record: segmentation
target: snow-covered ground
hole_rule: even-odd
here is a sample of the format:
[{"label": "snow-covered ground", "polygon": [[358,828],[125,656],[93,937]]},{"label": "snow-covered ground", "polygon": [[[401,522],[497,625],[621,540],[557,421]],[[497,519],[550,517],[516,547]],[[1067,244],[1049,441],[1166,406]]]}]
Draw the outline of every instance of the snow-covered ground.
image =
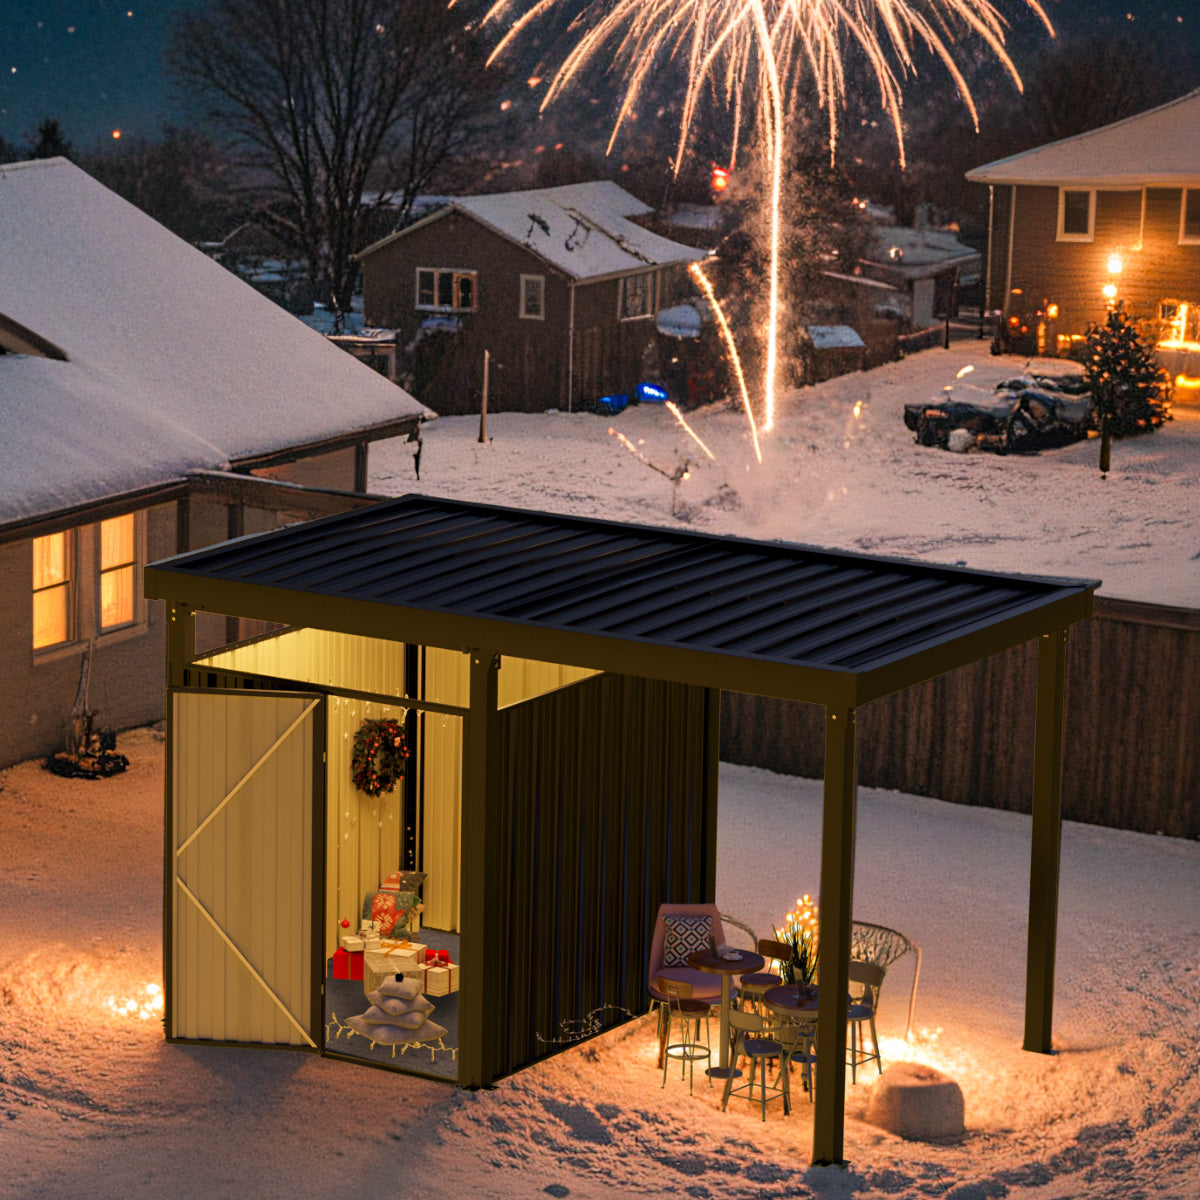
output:
[{"label": "snow-covered ground", "polygon": [[[1116,442],[1108,477],[1098,471],[1099,443],[1093,439],[1032,455],[959,454],[917,446],[902,420],[903,404],[937,397],[952,384],[957,398],[989,396],[997,381],[1021,373],[1028,359],[991,356],[987,342],[971,339],[929,350],[870,372],[852,374],[783,396],[774,430],[762,437],[763,466],[757,465],[741,409],[720,404],[685,416],[715,458],[711,460],[668,411],[657,405],[634,406],[613,419],[590,414],[488,413],[488,443],[480,444],[478,417],[440,418],[426,427],[419,482],[414,479],[410,445],[398,440],[371,448],[371,490],[396,494],[410,491],[626,521],[682,525],[703,531],[791,541],[997,570],[1101,579],[1101,595],[1193,607],[1200,606],[1200,406],[1176,405],[1175,418],[1152,435]],[[666,476],[649,467],[607,431],[621,433]],[[669,477],[686,458],[691,476],[675,488]],[[1034,369],[1071,370],[1063,360],[1033,360]]]},{"label": "snow-covered ground", "polygon": [[[875,1073],[867,1068],[848,1092],[847,1169],[809,1167],[813,1110],[801,1100],[788,1118],[774,1101],[765,1123],[745,1100],[721,1113],[718,1092],[699,1080],[692,1096],[677,1077],[661,1089],[652,1020],[640,1019],[478,1093],[308,1055],[166,1045],[156,1020],[114,1014],[106,1005],[161,981],[162,741],[143,729],[121,737],[132,770],[103,782],[63,781],[26,762],[0,774],[0,1190],[4,1200],[358,1198],[419,1195],[427,1200],[652,1197],[710,1200],[922,1200],[1149,1200],[1196,1200],[1200,1191],[1200,844],[1067,823],[1064,833],[1054,1057],[1021,1051],[1029,820],[1019,815],[866,789],[860,795],[855,914],[902,930],[924,948],[913,1055],[956,1078],[965,1094],[967,1137],[953,1146],[903,1141],[859,1120]],[[764,934],[803,891],[817,891],[821,785],[745,767],[722,768],[717,903]],[[885,981],[879,1021],[886,1057],[895,1053],[904,1028],[912,966],[902,958]]]},{"label": "snow-covered ground", "polygon": [[[722,1115],[716,1090],[659,1084],[652,1023],[640,1019],[479,1093],[298,1054],[166,1046],[156,1020],[118,1015],[106,1005],[161,982],[162,743],[145,729],[121,737],[132,770],[105,782],[63,781],[26,762],[0,774],[0,1197],[375,1198],[694,1197],[698,1200],[922,1200],[1199,1200],[1200,1186],[1200,844],[1068,823],[1064,831],[1054,1057],[1021,1051],[1029,825],[1025,816],[863,788],[858,827],[855,916],[899,928],[924,948],[913,1055],[956,1078],[965,1093],[968,1136],[954,1146],[904,1142],[861,1121],[874,1072],[848,1090],[847,1169],[809,1168],[813,1113],[803,1102],[785,1119],[776,1102],[765,1125],[744,1101]],[[438,419],[426,431],[420,484],[413,483],[410,445],[389,442],[373,449],[371,486],[768,538],[780,538],[1007,570],[1101,578],[1108,595],[1195,607],[1200,596],[1200,410],[1183,408],[1159,433],[1115,445],[1112,474],[1100,479],[1095,441],[1021,458],[917,448],[899,418],[903,402],[937,395],[965,364],[977,367],[957,385],[984,388],[1025,365],[968,341],[787,396],[758,468],[738,412],[714,408],[689,417],[715,460],[710,460],[663,409],[645,406],[617,416],[490,414],[485,446],[474,418]],[[803,891],[817,892],[821,785],[728,764],[722,768],[717,901],[763,935]],[[912,966],[903,959],[889,971],[880,1011],[885,1060],[900,1051]],[[611,425],[668,475],[687,457],[693,469],[672,503],[672,485],[607,433]]]}]

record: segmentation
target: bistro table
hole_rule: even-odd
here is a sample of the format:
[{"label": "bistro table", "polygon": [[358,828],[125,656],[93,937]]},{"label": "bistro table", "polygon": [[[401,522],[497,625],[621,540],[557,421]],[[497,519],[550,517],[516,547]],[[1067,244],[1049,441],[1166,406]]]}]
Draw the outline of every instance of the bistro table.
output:
[{"label": "bistro table", "polygon": [[708,1075],[717,1078],[738,1078],[742,1072],[729,1064],[729,1017],[732,976],[759,973],[765,965],[765,959],[756,953],[745,951],[727,951],[723,953],[714,953],[709,950],[701,950],[689,955],[687,960],[688,966],[701,972],[719,974],[721,979],[719,1066],[708,1068]]},{"label": "bistro table", "polygon": [[766,991],[763,998],[764,1004],[775,1012],[788,1017],[797,1018],[805,1022],[816,1019],[818,1006],[818,985],[810,985],[808,990],[811,994],[802,999],[798,998],[796,984],[790,983],[771,988]]}]

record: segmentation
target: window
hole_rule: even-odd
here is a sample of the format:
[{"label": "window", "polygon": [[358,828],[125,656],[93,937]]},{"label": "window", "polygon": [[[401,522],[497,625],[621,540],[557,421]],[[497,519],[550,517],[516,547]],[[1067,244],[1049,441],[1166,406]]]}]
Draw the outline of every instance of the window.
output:
[{"label": "window", "polygon": [[651,273],[622,277],[620,284],[619,317],[623,320],[634,319],[653,316],[655,275]]},{"label": "window", "polygon": [[1094,189],[1078,190],[1062,188],[1059,192],[1058,226],[1057,241],[1092,241],[1094,234],[1095,200],[1096,194]]},{"label": "window", "polygon": [[524,319],[536,319],[541,320],[545,317],[544,294],[544,276],[538,275],[520,275],[520,317]]},{"label": "window", "polygon": [[135,617],[134,592],[136,569],[136,530],[134,513],[100,522],[99,627],[101,631],[132,623]]},{"label": "window", "polygon": [[417,297],[416,308],[437,311],[474,311],[477,306],[476,272],[448,269],[417,268]]},{"label": "window", "polygon": [[1200,189],[1184,188],[1182,197],[1181,210],[1180,243],[1200,243]]},{"label": "window", "polygon": [[72,633],[72,581],[71,562],[73,546],[70,531],[33,538],[33,564],[32,577],[33,599],[33,649],[39,649],[70,641]]}]

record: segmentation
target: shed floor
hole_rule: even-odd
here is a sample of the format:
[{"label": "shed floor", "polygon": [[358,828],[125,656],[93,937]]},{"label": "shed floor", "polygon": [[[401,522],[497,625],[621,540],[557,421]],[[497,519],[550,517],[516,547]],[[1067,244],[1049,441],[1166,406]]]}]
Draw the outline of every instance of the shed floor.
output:
[{"label": "shed floor", "polygon": [[[413,1072],[457,1080],[458,1018],[458,993],[428,998],[435,1006],[428,1018],[448,1030],[442,1041],[445,1048],[413,1045],[405,1049],[387,1045],[370,1043],[363,1036],[343,1027],[349,1017],[363,1013],[369,1006],[364,996],[362,980],[335,979],[332,974],[332,960],[327,960],[325,1007],[326,1050],[386,1065],[400,1071]],[[422,943],[434,949],[449,951],[452,962],[459,963],[459,934],[426,928],[419,933]]]}]

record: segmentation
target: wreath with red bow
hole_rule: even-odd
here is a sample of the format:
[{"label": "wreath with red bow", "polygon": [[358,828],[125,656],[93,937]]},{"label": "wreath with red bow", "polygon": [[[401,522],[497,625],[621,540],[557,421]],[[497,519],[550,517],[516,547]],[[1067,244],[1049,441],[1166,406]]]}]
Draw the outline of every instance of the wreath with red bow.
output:
[{"label": "wreath with red bow", "polygon": [[352,756],[352,779],[355,787],[369,795],[389,794],[404,777],[409,753],[404,725],[397,720],[386,718],[379,720],[365,720],[355,733]]}]

